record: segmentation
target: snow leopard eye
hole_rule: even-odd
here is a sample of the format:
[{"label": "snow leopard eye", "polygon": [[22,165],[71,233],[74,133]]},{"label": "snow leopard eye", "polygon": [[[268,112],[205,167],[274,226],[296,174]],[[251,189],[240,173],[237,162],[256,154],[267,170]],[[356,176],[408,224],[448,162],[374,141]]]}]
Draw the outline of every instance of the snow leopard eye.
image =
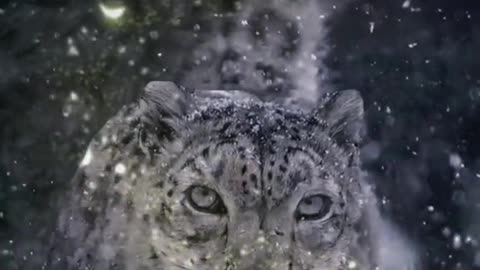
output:
[{"label": "snow leopard eye", "polygon": [[305,197],[301,200],[297,206],[295,213],[295,217],[298,221],[311,220],[317,220],[326,219],[329,217],[332,204],[332,199],[328,196],[321,194],[316,194],[309,196]]},{"label": "snow leopard eye", "polygon": [[186,194],[187,201],[192,208],[200,212],[212,214],[221,215],[226,214],[227,210],[221,198],[217,192],[207,187],[198,185],[194,185],[187,189]]}]

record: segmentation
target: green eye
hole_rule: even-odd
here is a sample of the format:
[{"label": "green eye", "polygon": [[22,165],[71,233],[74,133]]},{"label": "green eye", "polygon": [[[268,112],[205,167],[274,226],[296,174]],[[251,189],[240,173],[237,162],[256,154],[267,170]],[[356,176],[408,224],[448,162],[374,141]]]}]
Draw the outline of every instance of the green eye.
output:
[{"label": "green eye", "polygon": [[309,196],[302,199],[297,206],[295,213],[295,218],[300,221],[309,220],[318,220],[326,218],[329,215],[332,204],[331,198],[325,195],[321,194],[317,194],[315,195]]},{"label": "green eye", "polygon": [[196,211],[207,213],[219,215],[226,214],[226,208],[221,198],[218,193],[214,190],[204,186],[196,185],[197,186],[192,186],[187,189],[186,194],[187,201],[193,209],[198,210]]}]

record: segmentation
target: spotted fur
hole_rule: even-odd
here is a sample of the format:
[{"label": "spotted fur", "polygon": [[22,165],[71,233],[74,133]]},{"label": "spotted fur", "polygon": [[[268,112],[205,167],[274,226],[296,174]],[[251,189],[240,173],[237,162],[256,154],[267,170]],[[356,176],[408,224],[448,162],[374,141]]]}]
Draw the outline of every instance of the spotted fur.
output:
[{"label": "spotted fur", "polygon": [[[356,91],[346,91],[326,96],[313,113],[290,109],[274,103],[267,103],[246,93],[217,91],[189,92],[167,82],[152,82],[146,88],[143,98],[137,103],[126,107],[110,120],[92,141],[72,182],[72,189],[62,210],[48,269],[120,269],[211,270],[252,269],[307,270],[346,269],[346,263],[352,255],[352,246],[356,239],[355,225],[358,221],[361,209],[360,178],[357,144],[361,138],[362,101]],[[321,194],[331,202],[328,218],[312,220],[295,219],[297,208],[302,199],[313,194]],[[198,211],[187,199],[189,189],[196,186],[205,187],[216,192],[224,206],[224,211],[214,214]]]}]

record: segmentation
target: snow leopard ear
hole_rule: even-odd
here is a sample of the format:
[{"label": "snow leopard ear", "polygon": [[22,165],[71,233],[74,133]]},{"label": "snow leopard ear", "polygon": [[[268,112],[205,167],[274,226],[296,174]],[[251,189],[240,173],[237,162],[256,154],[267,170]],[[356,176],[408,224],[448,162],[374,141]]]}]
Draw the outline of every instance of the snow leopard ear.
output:
[{"label": "snow leopard ear", "polygon": [[154,81],[148,83],[145,88],[140,100],[140,115],[141,127],[139,130],[139,142],[142,149],[150,154],[153,152],[158,152],[164,142],[171,140],[175,137],[180,125],[182,117],[186,115],[189,102],[189,96],[187,92],[172,82],[164,81]]},{"label": "snow leopard ear", "polygon": [[187,107],[187,102],[188,98],[185,90],[178,87],[175,83],[167,81],[152,81],[147,84],[141,98],[144,104],[146,111],[144,112],[151,114],[151,116],[166,117],[181,117],[186,113]]},{"label": "snow leopard ear", "polygon": [[364,109],[363,100],[360,94],[357,90],[346,90],[327,94],[322,100],[320,107],[314,114],[326,124],[326,129],[331,137],[341,143],[361,143],[364,137],[365,137],[366,129],[364,118]]}]

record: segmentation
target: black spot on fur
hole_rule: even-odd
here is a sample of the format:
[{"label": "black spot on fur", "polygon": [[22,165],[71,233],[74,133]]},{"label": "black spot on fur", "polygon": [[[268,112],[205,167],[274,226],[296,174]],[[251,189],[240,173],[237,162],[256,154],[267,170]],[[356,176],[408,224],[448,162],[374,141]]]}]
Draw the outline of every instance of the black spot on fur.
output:
[{"label": "black spot on fur", "polygon": [[271,181],[273,177],[272,171],[268,171],[267,176],[268,180]]},{"label": "black spot on fur", "polygon": [[288,184],[290,189],[295,189],[298,184],[302,182],[306,181],[307,177],[306,179],[305,173],[299,170],[295,170],[294,172],[289,174],[289,180]]},{"label": "black spot on fur", "polygon": [[143,221],[148,223],[150,220],[150,216],[148,214],[144,214],[142,217]]},{"label": "black spot on fur", "polygon": [[204,241],[203,237],[199,234],[194,234],[196,235],[186,236],[186,238],[187,242],[191,244],[195,244],[200,243]]},{"label": "black spot on fur", "polygon": [[188,158],[185,162],[181,168],[181,169],[185,169],[187,167],[194,167],[195,163],[195,162],[194,158]]},{"label": "black spot on fur", "polygon": [[87,178],[86,174],[84,170],[82,170],[78,173],[77,177],[78,181],[78,187],[82,189],[85,184]]},{"label": "black spot on fur", "polygon": [[225,122],[219,131],[221,133],[222,133],[226,132],[229,127],[231,126],[232,122],[226,122],[226,124]]},{"label": "black spot on fur", "polygon": [[174,175],[168,175],[168,179],[167,177],[169,184],[170,182],[173,186],[177,186],[178,184],[178,182],[176,178],[174,177],[172,176]]},{"label": "black spot on fur", "polygon": [[251,182],[255,183],[256,185],[257,181],[257,176],[254,174],[250,174],[250,178]]},{"label": "black spot on fur", "polygon": [[[132,129],[136,127],[140,124],[140,120],[138,117],[134,119],[128,123],[130,128],[132,128]],[[128,114],[129,114],[132,112],[130,111]]]},{"label": "black spot on fur", "polygon": [[154,260],[160,259],[159,258],[159,257],[154,248],[151,245],[150,250],[150,255],[149,259]]},{"label": "black spot on fur", "polygon": [[157,182],[154,186],[154,187],[162,189],[164,186],[164,182],[162,181]]},{"label": "black spot on fur", "polygon": [[173,189],[169,189],[171,190],[168,190],[167,195],[168,197],[172,197],[174,192]]},{"label": "black spot on fur", "polygon": [[[163,202],[161,204],[161,211],[159,211],[163,214],[161,215],[165,215],[167,213],[171,213],[172,211],[170,207]],[[155,221],[157,222],[161,221],[161,217],[163,217],[158,215],[156,216],[155,217]]]},{"label": "black spot on fur", "polygon": [[134,210],[134,206],[133,202],[131,198],[129,198],[128,197],[127,202],[126,206],[127,204],[127,209],[132,210]]},{"label": "black spot on fur", "polygon": [[83,212],[83,217],[86,223],[87,225],[88,223],[89,228],[93,228],[95,224],[95,220],[97,216],[94,212],[87,209],[84,209]]},{"label": "black spot on fur", "polygon": [[279,169],[282,173],[284,173],[288,170],[287,169],[285,166],[281,165],[280,164]]},{"label": "black spot on fur", "polygon": [[209,156],[209,152],[210,148],[208,147],[206,148],[203,150],[202,150],[201,154],[204,158],[208,158]]},{"label": "black spot on fur", "polygon": [[284,122],[283,121],[279,119],[275,119],[276,124],[281,128],[285,127]]},{"label": "black spot on fur", "polygon": [[105,167],[105,171],[107,172],[111,172],[112,170],[112,165],[111,164],[107,164]]},{"label": "black spot on fur", "polygon": [[244,175],[246,173],[247,169],[247,165],[243,165],[241,170],[241,174]]},{"label": "black spot on fur", "polygon": [[348,165],[349,167],[353,167],[355,162],[355,159],[354,154],[352,154],[349,156]]},{"label": "black spot on fur", "polygon": [[114,178],[114,182],[115,184],[119,183],[122,178],[121,176],[117,175],[115,175]]},{"label": "black spot on fur", "polygon": [[295,134],[294,134],[290,136],[293,141],[301,141],[301,137]]},{"label": "black spot on fur", "polygon": [[127,145],[133,140],[134,136],[134,134],[132,133],[130,133],[128,134],[122,138],[120,142],[122,143],[120,144]]},{"label": "black spot on fur", "polygon": [[232,114],[236,111],[234,105],[230,105],[232,104],[229,105],[223,109],[222,115],[226,115],[229,116],[234,115]]}]

